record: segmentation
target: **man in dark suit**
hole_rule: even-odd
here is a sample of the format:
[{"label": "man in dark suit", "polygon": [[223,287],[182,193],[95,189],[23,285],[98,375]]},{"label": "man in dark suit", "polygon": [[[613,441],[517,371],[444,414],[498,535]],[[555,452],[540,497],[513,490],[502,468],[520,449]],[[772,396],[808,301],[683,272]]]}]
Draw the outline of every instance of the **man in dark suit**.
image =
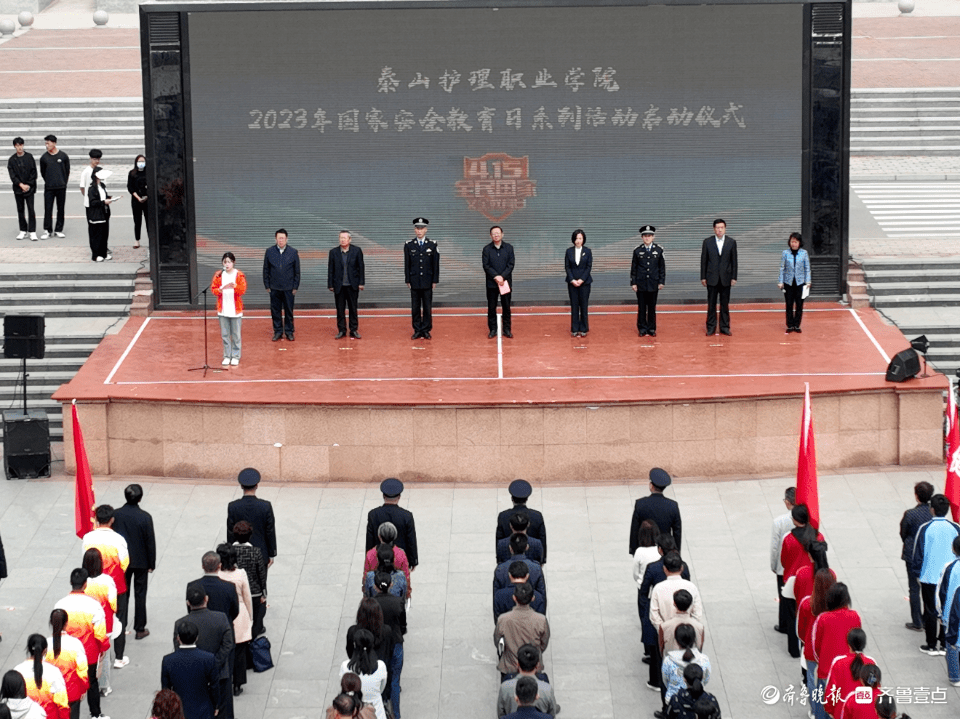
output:
[{"label": "man in dark suit", "polygon": [[708,289],[708,304],[706,326],[707,336],[715,334],[717,326],[716,310],[718,297],[720,305],[720,315],[719,330],[721,334],[730,335],[729,299],[731,287],[736,285],[738,266],[736,240],[725,236],[726,224],[723,219],[716,219],[714,223],[714,235],[703,240],[701,256],[701,283]]},{"label": "man in dark suit", "polygon": [[164,656],[162,660],[161,681],[162,688],[172,690],[182,699],[184,719],[213,719],[219,703],[219,672],[214,654],[197,647],[198,628],[194,622],[187,620],[182,620],[176,624],[176,637],[175,644],[180,644],[173,653]]},{"label": "man in dark suit", "polygon": [[[175,625],[179,627],[182,622],[186,621],[195,625],[198,631],[196,642],[197,648],[213,654],[216,662],[218,681],[218,719],[233,719],[232,671],[234,662],[235,641],[231,621],[221,612],[212,610],[209,606],[208,598],[201,585],[189,585],[186,594],[188,614],[178,620]],[[173,647],[177,648],[177,639],[175,635]]]},{"label": "man in dark suit", "polygon": [[[128,627],[128,615],[131,587],[134,595],[135,609],[133,626],[136,639],[142,639],[151,634],[147,628],[146,596],[148,585],[148,574],[154,571],[156,562],[156,545],[153,521],[150,514],[141,509],[139,505],[143,496],[143,488],[138,484],[130,484],[124,490],[126,504],[115,511],[113,529],[127,540],[130,561],[125,573],[128,591],[118,597],[117,616],[126,631]],[[125,630],[115,640],[116,657],[125,657]]]},{"label": "man in dark suit", "polygon": [[221,579],[218,575],[221,564],[219,555],[215,552],[209,551],[202,556],[202,566],[205,574],[200,578],[188,584],[188,590],[195,588],[201,589],[207,598],[207,605],[210,610],[224,613],[231,623],[235,620],[239,613],[239,604],[235,584]]},{"label": "man in dark suit", "polygon": [[662,247],[654,243],[656,227],[649,225],[645,225],[639,229],[643,243],[635,248],[632,259],[630,280],[631,288],[637,294],[638,311],[637,326],[639,336],[656,336],[656,308],[658,293],[665,285],[665,265]]},{"label": "man in dark suit", "polygon": [[404,244],[404,265],[405,281],[411,292],[411,305],[413,334],[411,339],[431,339],[432,321],[432,300],[433,290],[439,281],[439,254],[436,243],[426,237],[429,220],[419,217],[413,221],[416,237]]},{"label": "man in dark suit", "polygon": [[300,285],[300,262],[297,250],[287,244],[287,230],[280,228],[275,233],[276,244],[265,251],[263,269],[263,280],[265,288],[269,294],[273,329],[273,341],[279,341],[284,334],[287,340],[294,341],[294,320],[293,316],[294,298]]},{"label": "man in dark suit", "polygon": [[496,315],[497,299],[500,298],[502,309],[503,337],[512,338],[511,323],[511,304],[513,284],[512,274],[515,264],[515,257],[512,245],[503,241],[503,229],[495,224],[490,230],[491,242],[484,247],[482,253],[482,265],[486,279],[487,314],[489,331],[488,338],[497,337],[497,319]]},{"label": "man in dark suit", "polygon": [[544,520],[540,511],[526,507],[527,500],[532,493],[532,487],[526,480],[516,479],[509,486],[509,491],[513,503],[512,507],[499,513],[497,522],[496,537],[497,542],[509,536],[513,533],[510,526],[510,520],[517,513],[527,517],[529,523],[526,534],[531,538],[540,540],[542,547],[542,563],[545,564],[547,560],[547,540]]},{"label": "man in dark suit", "polygon": [[383,522],[391,522],[396,526],[398,534],[394,544],[405,551],[412,572],[418,564],[418,555],[415,522],[412,512],[403,508],[398,505],[404,486],[400,480],[395,478],[387,478],[380,485],[384,503],[381,507],[371,510],[368,514],[368,520],[366,530],[366,552],[378,545],[379,541],[377,531]]},{"label": "man in dark suit", "polygon": [[677,502],[664,496],[663,489],[671,484],[671,477],[664,469],[654,468],[649,471],[649,481],[650,495],[636,500],[631,524],[629,542],[629,551],[632,557],[639,545],[639,530],[643,521],[649,519],[656,523],[661,534],[668,533],[672,535],[678,549],[680,548],[681,534],[681,520],[679,508]]},{"label": "man in dark suit", "polygon": [[513,535],[510,545],[511,558],[505,562],[499,563],[495,569],[493,580],[493,588],[494,602],[497,591],[508,587],[512,584],[510,572],[510,568],[516,560],[526,565],[529,573],[529,581],[532,587],[544,597],[544,606],[546,606],[546,591],[544,575],[541,565],[527,557],[526,552],[528,547],[525,535]]},{"label": "man in dark suit", "polygon": [[347,331],[346,311],[349,307],[350,338],[361,339],[358,330],[358,298],[365,285],[365,273],[362,249],[351,245],[351,235],[349,231],[344,230],[339,233],[339,245],[329,251],[327,289],[335,294],[338,333],[336,339],[344,338]]}]

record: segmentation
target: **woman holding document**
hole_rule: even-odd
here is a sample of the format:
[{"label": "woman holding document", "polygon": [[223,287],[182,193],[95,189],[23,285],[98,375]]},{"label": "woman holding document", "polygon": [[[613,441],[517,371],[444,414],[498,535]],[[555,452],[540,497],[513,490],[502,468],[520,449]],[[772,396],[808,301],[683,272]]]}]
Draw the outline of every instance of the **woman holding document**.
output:
[{"label": "woman holding document", "polygon": [[781,257],[778,285],[784,292],[786,307],[786,333],[796,332],[801,333],[800,327],[804,300],[809,293],[809,289],[811,285],[811,277],[809,257],[807,251],[802,249],[803,243],[800,233],[794,232],[789,236],[788,245],[789,249],[784,250]]}]

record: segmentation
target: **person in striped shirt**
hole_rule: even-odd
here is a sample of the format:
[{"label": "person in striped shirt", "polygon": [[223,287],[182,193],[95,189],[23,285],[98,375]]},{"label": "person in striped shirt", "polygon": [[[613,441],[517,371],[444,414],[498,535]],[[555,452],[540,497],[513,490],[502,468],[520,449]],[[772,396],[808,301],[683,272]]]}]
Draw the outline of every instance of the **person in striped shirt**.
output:
[{"label": "person in striped shirt", "polygon": [[109,646],[106,628],[106,618],[100,603],[95,599],[85,594],[89,574],[83,567],[72,570],[70,578],[72,592],[55,604],[55,608],[65,610],[68,615],[66,630],[68,634],[80,640],[84,647],[88,664],[89,688],[87,692],[87,699],[92,719],[110,719],[101,714],[100,691],[97,667],[101,656]]}]

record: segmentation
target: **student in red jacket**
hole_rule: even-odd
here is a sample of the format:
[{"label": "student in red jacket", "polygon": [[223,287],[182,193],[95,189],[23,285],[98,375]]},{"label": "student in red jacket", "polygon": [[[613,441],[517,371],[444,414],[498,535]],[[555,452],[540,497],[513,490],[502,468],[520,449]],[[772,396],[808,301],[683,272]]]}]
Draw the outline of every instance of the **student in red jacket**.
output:
[{"label": "student in red jacket", "polygon": [[874,659],[862,653],[866,645],[866,633],[860,628],[850,629],[847,635],[847,644],[849,648],[849,653],[835,658],[828,673],[824,701],[825,710],[834,718],[838,719],[845,703],[854,692],[857,687],[861,686],[860,677],[861,670],[864,666],[876,663]]},{"label": "student in red jacket", "polygon": [[812,630],[812,639],[815,657],[818,663],[817,672],[817,680],[818,693],[823,691],[825,700],[826,679],[834,659],[847,653],[848,649],[846,639],[850,630],[862,626],[859,614],[850,608],[851,601],[847,585],[838,581],[826,594],[826,611],[817,617]]},{"label": "student in red jacket", "polygon": [[791,657],[800,658],[799,642],[795,630],[796,608],[797,602],[804,597],[795,593],[796,576],[801,567],[813,565],[809,552],[810,544],[815,541],[823,541],[823,537],[810,523],[808,510],[805,504],[795,505],[791,512],[794,528],[784,537],[781,549],[781,563],[783,567],[784,586],[783,590],[783,601],[787,602],[786,611],[793,621],[787,628],[788,651]]}]

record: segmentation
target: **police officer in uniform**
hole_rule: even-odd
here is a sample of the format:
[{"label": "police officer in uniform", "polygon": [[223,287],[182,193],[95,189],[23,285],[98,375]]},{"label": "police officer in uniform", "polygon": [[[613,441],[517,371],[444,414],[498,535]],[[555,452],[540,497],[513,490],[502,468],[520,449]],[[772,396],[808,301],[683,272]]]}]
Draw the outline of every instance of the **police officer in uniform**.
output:
[{"label": "police officer in uniform", "polygon": [[513,503],[512,507],[499,513],[497,522],[496,541],[511,536],[510,519],[516,514],[521,514],[527,517],[529,521],[527,536],[541,540],[542,545],[542,563],[545,564],[547,559],[547,541],[545,523],[541,512],[528,507],[526,503],[532,492],[532,486],[526,480],[518,479],[511,482],[508,489]]},{"label": "police officer in uniform", "polygon": [[653,242],[656,228],[651,225],[645,225],[639,229],[643,243],[634,250],[632,261],[630,280],[632,290],[637,293],[638,311],[637,326],[639,336],[656,336],[656,307],[658,292],[665,285],[665,266],[662,247]]},{"label": "police officer in uniform", "polygon": [[391,522],[396,526],[398,533],[395,544],[406,552],[411,571],[415,569],[418,564],[418,551],[414,515],[408,510],[398,506],[404,486],[398,478],[387,478],[381,483],[380,487],[384,502],[382,506],[369,511],[366,532],[365,552],[376,546],[379,542],[377,531],[383,522]]},{"label": "police officer in uniform", "polygon": [[404,263],[405,281],[411,292],[411,304],[413,335],[411,339],[431,339],[432,319],[432,292],[439,280],[439,255],[436,243],[425,237],[429,223],[427,219],[419,217],[413,220],[416,237],[407,242],[404,247]]},{"label": "police officer in uniform", "polygon": [[679,552],[681,545],[681,535],[682,525],[679,507],[676,501],[663,496],[664,489],[671,484],[671,477],[666,471],[660,468],[652,468],[649,473],[649,483],[650,495],[636,500],[631,524],[629,542],[629,552],[632,557],[639,545],[639,530],[642,522],[648,519],[656,523],[661,534],[667,533],[671,534]]}]

